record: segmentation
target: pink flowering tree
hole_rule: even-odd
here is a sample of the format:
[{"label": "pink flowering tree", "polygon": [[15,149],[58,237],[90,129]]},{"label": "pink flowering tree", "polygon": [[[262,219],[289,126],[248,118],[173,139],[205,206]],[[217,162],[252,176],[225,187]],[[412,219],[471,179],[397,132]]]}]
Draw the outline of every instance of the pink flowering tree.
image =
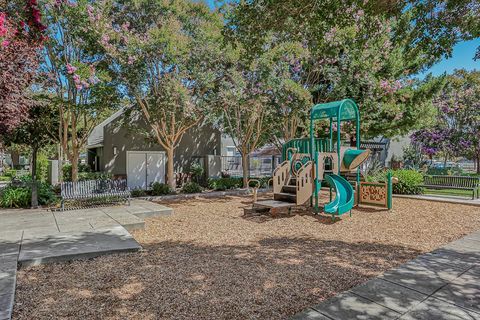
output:
[{"label": "pink flowering tree", "polygon": [[453,75],[447,76],[445,85],[440,92],[435,98],[434,102],[437,109],[436,123],[433,127],[422,129],[412,134],[412,141],[420,145],[422,153],[431,158],[434,156],[443,156],[445,163],[449,158],[460,157],[464,157],[468,159],[474,160],[478,173],[480,173],[480,72],[474,71],[456,70]]},{"label": "pink flowering tree", "polygon": [[96,43],[91,35],[91,25],[88,20],[89,14],[90,2],[86,0],[50,0],[43,5],[44,17],[48,24],[47,30],[49,37],[45,44],[45,59],[42,70],[49,81],[46,86],[52,97],[52,101],[58,108],[60,119],[58,131],[59,149],[58,147],[59,160],[68,159],[72,167],[72,180],[76,181],[78,177],[78,166],[80,154],[84,149],[87,143],[87,139],[93,128],[109,114],[117,101],[116,88],[112,81],[104,55],[100,47]]},{"label": "pink flowering tree", "polygon": [[142,133],[146,139],[152,139],[165,149],[167,156],[167,181],[172,189],[176,188],[174,161],[175,150],[187,130],[201,123],[209,114],[208,109],[217,75],[216,70],[216,61],[221,55],[220,43],[222,22],[219,16],[211,11],[205,4],[191,2],[186,0],[170,2],[155,0],[127,1],[100,1],[95,5],[87,8],[90,21],[96,31],[95,36],[108,57],[111,67],[122,86],[125,97],[132,102],[132,112],[139,114],[147,126],[137,125],[137,132]]},{"label": "pink flowering tree", "polygon": [[39,61],[39,52],[42,45],[43,37],[43,32],[46,27],[42,24],[37,2],[33,0],[25,1],[8,1],[8,6],[5,1],[0,0],[0,121],[0,134],[6,134],[22,123],[28,116],[28,110],[32,103],[32,98],[29,90],[35,82],[35,77]]},{"label": "pink flowering tree", "polygon": [[416,31],[411,22],[415,10],[414,5],[404,8],[402,2],[390,8],[390,4],[374,1],[306,1],[256,0],[252,1],[230,1],[231,5],[225,7],[227,22],[226,34],[229,40],[242,42],[248,50],[248,56],[254,58],[264,51],[270,50],[269,41],[273,35],[277,42],[300,42],[310,53],[309,63],[304,64],[301,82],[309,89],[314,103],[319,103],[353,97],[361,109],[362,131],[363,136],[395,136],[423,126],[434,112],[431,98],[439,90],[441,82],[435,79],[415,80],[413,76],[435,60],[426,47],[416,45],[412,36]]}]

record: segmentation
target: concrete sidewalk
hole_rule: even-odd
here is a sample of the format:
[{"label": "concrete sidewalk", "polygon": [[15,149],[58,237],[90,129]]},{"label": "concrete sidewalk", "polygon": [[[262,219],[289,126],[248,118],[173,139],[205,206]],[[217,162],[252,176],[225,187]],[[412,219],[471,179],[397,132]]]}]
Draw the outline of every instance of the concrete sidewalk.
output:
[{"label": "concrete sidewalk", "polygon": [[130,206],[118,206],[56,212],[44,210],[0,210],[0,320],[10,319],[13,307],[17,266],[35,265],[52,262],[91,258],[102,255],[114,253],[136,251],[142,248],[130,234],[129,231],[144,228],[144,218],[152,216],[160,216],[172,214],[172,209],[158,204],[142,200],[133,200]]},{"label": "concrete sidewalk", "polygon": [[465,320],[480,319],[480,230],[432,252],[422,255],[411,261],[397,268],[388,271],[376,278],[321,303],[293,317],[292,319],[344,320],[351,319],[406,319]]}]

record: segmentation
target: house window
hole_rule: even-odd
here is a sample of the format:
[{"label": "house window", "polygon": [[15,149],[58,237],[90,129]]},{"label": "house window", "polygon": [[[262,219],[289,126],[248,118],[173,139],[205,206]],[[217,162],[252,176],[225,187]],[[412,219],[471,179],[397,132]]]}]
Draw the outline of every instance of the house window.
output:
[{"label": "house window", "polygon": [[236,151],[237,151],[235,146],[227,146],[226,149],[226,155],[229,156],[234,156],[236,155]]}]

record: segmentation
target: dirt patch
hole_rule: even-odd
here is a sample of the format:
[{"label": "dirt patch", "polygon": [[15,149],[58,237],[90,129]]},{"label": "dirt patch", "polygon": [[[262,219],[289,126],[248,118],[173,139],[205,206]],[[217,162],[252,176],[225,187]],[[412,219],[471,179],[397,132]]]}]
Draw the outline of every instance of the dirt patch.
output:
[{"label": "dirt patch", "polygon": [[283,215],[276,218],[243,216],[243,209],[252,198],[229,197],[221,199],[192,199],[167,204],[175,209],[173,216],[147,219],[146,230],[133,234],[146,250],[138,253],[101,257],[91,260],[41,266],[19,271],[18,278],[14,319],[266,319],[284,319],[337,293],[348,289],[395,266],[480,228],[480,213],[478,208],[451,204],[404,199],[394,199],[394,209],[390,211],[367,209],[353,210],[353,215],[334,222],[327,216],[315,216],[306,211],[295,210],[291,216]]}]

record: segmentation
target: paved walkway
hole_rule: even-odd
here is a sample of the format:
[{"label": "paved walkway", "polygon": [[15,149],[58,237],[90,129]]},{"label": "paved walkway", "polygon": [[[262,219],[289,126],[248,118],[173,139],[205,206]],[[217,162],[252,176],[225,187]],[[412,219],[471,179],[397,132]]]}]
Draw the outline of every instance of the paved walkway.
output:
[{"label": "paved walkway", "polygon": [[389,270],[382,275],[350,290],[336,296],[293,317],[292,319],[326,320],[371,319],[400,319],[465,320],[480,319],[480,230],[432,252],[422,255],[411,261],[397,268]]},{"label": "paved walkway", "polygon": [[130,234],[129,231],[144,228],[144,217],[167,215],[172,214],[172,209],[150,202],[142,200],[132,200],[130,206],[119,206],[57,212],[42,210],[0,210],[0,320],[10,319],[13,306],[17,266],[36,265],[51,262],[90,258],[106,254],[139,250],[141,247]]}]

